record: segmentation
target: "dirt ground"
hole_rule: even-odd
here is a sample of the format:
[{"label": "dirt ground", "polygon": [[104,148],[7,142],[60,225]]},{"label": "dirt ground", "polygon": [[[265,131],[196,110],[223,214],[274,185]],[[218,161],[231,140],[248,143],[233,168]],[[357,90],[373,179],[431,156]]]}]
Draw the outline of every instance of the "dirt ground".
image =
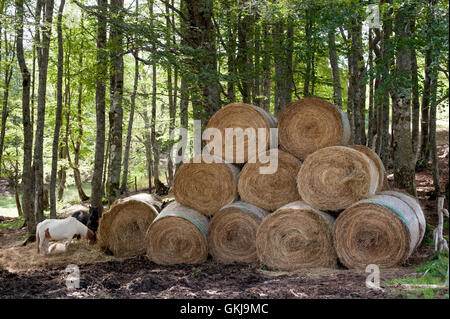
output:
[{"label": "dirt ground", "polygon": [[[0,298],[259,298],[293,299],[298,298],[403,298],[401,294],[395,293],[385,285],[391,279],[415,276],[414,267],[429,259],[433,252],[431,247],[423,244],[402,267],[380,271],[382,290],[373,290],[366,288],[365,281],[368,274],[363,271],[348,270],[341,266],[337,269],[313,269],[287,273],[264,270],[259,264],[244,264],[222,265],[210,260],[200,265],[161,266],[149,261],[145,256],[123,259],[108,255],[102,252],[97,245],[89,246],[83,241],[73,243],[66,252],[45,257],[37,255],[35,245],[19,246],[25,235],[25,229],[8,229],[0,230]],[[418,195],[426,216],[427,223],[437,225],[436,205],[434,200],[430,200],[428,192],[432,189],[431,169],[427,168],[416,173]],[[448,142],[439,147],[441,183],[443,190],[448,180]],[[78,265],[80,274],[80,288],[75,290],[66,288],[67,271],[66,266],[70,264]],[[14,219],[0,217],[0,224],[12,221]]]}]

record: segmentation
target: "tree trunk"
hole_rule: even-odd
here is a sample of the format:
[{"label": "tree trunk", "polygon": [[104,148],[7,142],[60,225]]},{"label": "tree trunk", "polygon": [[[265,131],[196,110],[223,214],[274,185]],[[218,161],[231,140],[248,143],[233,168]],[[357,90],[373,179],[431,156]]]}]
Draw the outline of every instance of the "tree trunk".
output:
[{"label": "tree trunk", "polygon": [[17,21],[16,27],[17,41],[17,57],[22,77],[22,113],[24,138],[23,145],[23,157],[22,180],[22,207],[29,239],[33,239],[35,235],[36,225],[34,214],[33,181],[32,154],[33,132],[33,127],[31,123],[30,101],[31,77],[25,61],[23,43],[23,25],[24,15],[23,0],[15,0]]},{"label": "tree trunk", "polygon": [[227,14],[227,20],[228,28],[227,30],[228,34],[227,57],[227,73],[228,77],[227,86],[227,93],[228,103],[234,103],[236,98],[235,93],[235,87],[236,65],[235,67],[236,61],[236,35],[235,24],[232,16],[233,12],[232,10],[226,10]]},{"label": "tree trunk", "polygon": [[105,141],[105,101],[106,87],[105,82],[102,76],[106,71],[104,61],[108,58],[105,53],[106,41],[106,20],[107,0],[98,0],[97,2],[100,14],[97,21],[97,67],[96,72],[97,76],[95,100],[96,102],[96,140],[95,149],[94,170],[92,180],[91,207],[96,210],[101,218],[103,208],[102,200],[103,194],[103,184],[102,175],[104,163]]},{"label": "tree trunk", "polygon": [[56,219],[56,185],[58,162],[59,141],[60,131],[62,120],[62,103],[63,67],[63,60],[64,56],[63,47],[62,21],[62,17],[65,4],[65,0],[61,0],[58,12],[57,25],[58,49],[57,81],[57,104],[55,118],[55,123],[52,150],[52,156],[51,177],[49,193],[50,199],[50,218]]},{"label": "tree trunk", "polygon": [[[417,58],[416,51],[415,47],[413,46],[410,51],[411,57],[411,63],[412,97],[412,143],[414,158],[416,164],[418,150],[419,138],[420,108],[419,95],[418,72]],[[411,34],[414,35],[415,29],[415,17],[416,16],[412,15],[411,20]]]},{"label": "tree trunk", "polygon": [[[120,179],[122,160],[122,136],[123,110],[122,105],[123,93],[124,71],[123,56],[121,53],[123,42],[123,37],[122,32],[119,26],[113,24],[111,28],[111,40],[113,60],[113,75],[114,80],[112,88],[112,98],[110,112],[111,146],[110,153],[110,167],[108,173],[108,193],[107,195],[109,204],[112,204],[120,195]],[[122,0],[111,0],[111,12],[121,17],[124,1]]]},{"label": "tree trunk", "polygon": [[342,100],[342,96],[340,78],[338,60],[336,49],[335,39],[335,35],[334,30],[330,30],[328,34],[328,41],[329,57],[332,74],[333,84],[333,96],[334,104],[338,106],[341,110],[343,106]]},{"label": "tree trunk", "polygon": [[156,65],[157,64],[153,63],[152,68],[152,98],[151,121],[151,142],[153,153],[154,160],[153,163],[154,167],[153,168],[153,172],[154,184],[156,185],[159,178],[159,148],[157,143],[156,134],[156,99],[157,89],[156,84],[157,86],[157,80]]},{"label": "tree trunk", "polygon": [[368,127],[368,132],[367,145],[369,148],[373,148],[374,137],[376,133],[376,127],[377,119],[376,112],[374,109],[374,81],[373,58],[373,33],[372,29],[369,29],[369,37],[368,41],[369,45],[368,61],[369,77],[369,104]]},{"label": "tree trunk", "polygon": [[42,27],[42,56],[39,65],[38,105],[38,111],[37,115],[34,153],[33,158],[34,162],[35,184],[35,217],[37,223],[44,219],[44,183],[43,150],[45,119],[46,98],[47,82],[47,74],[48,68],[51,31],[51,27],[53,18],[53,12],[54,0],[45,1],[44,25]]},{"label": "tree trunk", "polygon": [[[252,98],[251,93],[253,74],[252,70],[253,68],[251,61],[251,43],[252,27],[254,23],[253,15],[245,9],[239,16],[238,25],[238,44],[237,65],[240,81],[239,87],[242,97],[243,102],[248,104],[252,103]],[[240,2],[241,8],[249,7],[248,0],[241,0]]]},{"label": "tree trunk", "polygon": [[312,16],[312,10],[307,8],[306,13],[305,35],[306,41],[306,68],[305,72],[304,81],[303,94],[305,97],[311,95],[310,89],[311,75],[311,65],[313,52],[312,51],[312,36],[313,38],[312,31],[313,24],[314,22]]},{"label": "tree trunk", "polygon": [[420,152],[417,163],[418,167],[423,167],[427,166],[430,158],[430,140],[429,135],[430,113],[431,84],[432,82],[432,54],[431,49],[427,49],[425,53],[425,70],[424,85],[422,99],[422,106],[421,113],[422,117],[421,124],[421,141]]},{"label": "tree trunk", "polygon": [[[121,188],[121,194],[126,193],[127,189],[128,176],[129,160],[129,156],[131,145],[132,132],[134,116],[138,83],[139,77],[139,63],[137,57],[135,60],[135,70],[134,81],[133,92],[131,96],[131,107],[129,117],[127,135],[126,140],[126,144],[124,154],[123,168],[123,172]],[[135,53],[138,55],[138,52]]]},{"label": "tree trunk", "polygon": [[401,44],[397,50],[396,65],[394,71],[394,77],[395,81],[391,92],[393,104],[393,148],[394,180],[395,186],[401,189],[404,189],[416,197],[414,157],[412,152],[411,133],[411,118],[410,114],[411,94],[411,78],[410,74],[411,68],[410,49],[403,43],[411,36],[410,23],[410,18],[411,11],[408,5],[404,5],[398,9],[395,19],[395,30],[396,42]]},{"label": "tree trunk", "polygon": [[[172,75],[172,67],[169,65],[167,69],[167,85],[168,91],[169,113],[169,132],[173,131],[175,127],[176,105],[175,105],[173,88]],[[169,187],[172,185],[174,177],[173,172],[174,167],[173,163],[172,156],[171,157],[172,151],[173,141],[170,141],[169,149],[170,149],[167,168],[168,172],[168,178],[167,183]],[[170,22],[170,13],[169,8],[166,2],[166,29],[167,27],[166,42],[169,47],[172,40],[171,38],[172,30]]]},{"label": "tree trunk", "polygon": [[[292,101],[293,73],[292,56],[293,58],[293,35],[294,31],[292,23],[290,21],[286,24],[282,22],[277,22],[274,26],[273,30],[274,46],[275,74],[275,98],[274,115],[281,111],[284,107]],[[286,35],[284,32],[286,29]]]},{"label": "tree trunk", "polygon": [[262,104],[263,109],[270,113],[271,95],[272,77],[272,73],[271,68],[272,70],[271,48],[270,29],[269,25],[264,25],[263,30],[264,46],[262,62],[263,76],[263,86],[262,93],[264,97]]},{"label": "tree trunk", "polygon": [[441,193],[439,172],[439,166],[437,150],[436,131],[436,112],[437,106],[436,102],[437,98],[438,78],[438,73],[435,65],[433,68],[431,88],[430,114],[429,136],[432,165],[434,193],[437,198]]}]

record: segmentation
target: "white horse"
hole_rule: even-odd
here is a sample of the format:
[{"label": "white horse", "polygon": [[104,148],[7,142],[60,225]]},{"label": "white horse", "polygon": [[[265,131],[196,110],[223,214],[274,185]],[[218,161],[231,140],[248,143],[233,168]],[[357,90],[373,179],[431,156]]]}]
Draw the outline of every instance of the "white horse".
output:
[{"label": "white horse", "polygon": [[48,252],[47,247],[49,240],[61,240],[66,239],[65,248],[67,248],[73,238],[79,235],[83,238],[88,240],[88,244],[94,244],[96,241],[96,237],[95,233],[84,225],[74,217],[68,217],[64,219],[48,219],[41,222],[37,225],[36,232],[36,244],[38,253],[42,253],[46,256]]}]

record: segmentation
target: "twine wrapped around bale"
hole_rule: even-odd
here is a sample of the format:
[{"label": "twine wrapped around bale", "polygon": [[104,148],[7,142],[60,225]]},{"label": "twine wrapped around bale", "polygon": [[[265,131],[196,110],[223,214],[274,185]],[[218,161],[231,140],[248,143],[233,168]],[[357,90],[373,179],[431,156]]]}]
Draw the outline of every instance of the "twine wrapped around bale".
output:
[{"label": "twine wrapped around bale", "polygon": [[376,195],[371,198],[359,201],[348,208],[337,217],[334,227],[334,233],[335,247],[340,260],[347,268],[365,269],[368,264],[375,264],[382,268],[389,268],[403,264],[412,253],[420,241],[420,232],[418,219],[413,209],[402,200],[397,197],[386,195]]},{"label": "twine wrapped around bale", "polygon": [[300,200],[292,203],[287,204],[265,218],[258,229],[256,237],[256,243],[257,255],[260,262],[272,269],[290,271],[302,268],[321,267],[326,267],[335,268],[337,265],[337,256],[333,246],[332,230],[334,219],[329,214],[316,210]]},{"label": "twine wrapped around bale", "polygon": [[277,156],[278,166],[275,172],[271,174],[262,174],[259,169],[270,165],[267,163],[261,163],[260,153],[257,159],[251,160],[245,165],[239,175],[238,190],[240,196],[243,201],[250,203],[269,211],[273,211],[286,204],[300,199],[297,187],[296,177],[301,166],[301,162],[297,158],[290,154],[280,150],[270,150],[262,153],[264,160],[268,159],[270,164],[275,161]]},{"label": "twine wrapped around bale", "polygon": [[386,171],[383,163],[381,159],[378,155],[378,154],[368,147],[364,145],[351,145],[347,146],[350,147],[359,151],[363,153],[371,159],[375,164],[378,170],[379,174],[379,178],[378,187],[376,191],[376,193],[389,188]]},{"label": "twine wrapped around bale", "polygon": [[374,162],[367,156],[363,153],[352,148],[341,146],[333,146],[321,149],[309,155],[303,163],[299,171],[297,178],[298,191],[302,199],[307,203],[316,209],[328,211],[336,211],[344,209],[357,201],[368,197],[374,194],[378,188],[379,177],[378,170]]},{"label": "twine wrapped around bale", "polygon": [[184,206],[190,207],[208,216],[212,215],[225,205],[236,200],[238,195],[237,190],[239,169],[233,165],[216,156],[206,155],[200,155],[192,159],[189,163],[185,163],[177,170],[174,180],[173,193],[176,201]]},{"label": "twine wrapped around bale", "polygon": [[[231,163],[243,163],[247,162],[248,158],[255,156],[258,150],[267,150],[270,146],[270,128],[276,128],[277,125],[274,117],[263,109],[253,105],[236,102],[225,106],[215,113],[210,119],[205,129],[215,128],[220,131],[222,138],[222,153],[220,156]],[[262,128],[266,130],[265,139],[257,142],[263,144],[257,145],[257,143],[249,143],[248,137],[244,131],[249,128],[255,129],[255,140],[258,140],[258,134],[257,129]],[[240,127],[243,131],[239,134],[236,134],[236,140],[233,140],[228,153],[229,158],[226,157],[225,143],[227,139],[233,138],[231,131],[225,129],[235,129]],[[243,150],[239,149],[238,139],[243,137]],[[216,151],[211,150],[211,155],[220,155]],[[214,139],[212,138],[205,142],[209,143]]]},{"label": "twine wrapped around bale", "polygon": [[108,211],[103,213],[99,223],[98,233],[100,245],[109,250],[116,256],[134,256],[144,254],[145,250],[144,238],[148,228],[158,214],[158,212],[162,205],[161,201],[154,195],[145,193],[141,193],[122,199],[118,199],[113,203]]},{"label": "twine wrapped around bale", "polygon": [[154,262],[162,265],[183,264],[197,264],[206,261],[208,255],[207,238],[207,234],[209,223],[208,218],[193,209],[183,206],[176,202],[173,202],[164,208],[148,229],[145,239],[146,250],[148,258]]},{"label": "twine wrapped around bale", "polygon": [[257,261],[256,249],[255,242],[257,229],[261,222],[269,213],[266,211],[254,205],[239,201],[224,207],[213,216],[208,232],[208,240],[209,252],[216,261],[221,263],[228,264],[235,262],[250,263]]},{"label": "twine wrapped around bale", "polygon": [[319,149],[330,146],[347,145],[350,139],[351,132],[349,122],[346,114],[336,106],[325,100],[313,97],[309,97],[293,102],[285,106],[283,110],[277,115],[278,121],[278,132],[280,148],[292,154],[301,160],[303,160],[310,154]]},{"label": "twine wrapped around bale", "polygon": [[418,220],[419,226],[419,240],[416,247],[417,249],[424,237],[426,229],[426,222],[424,214],[422,209],[417,199],[410,195],[402,191],[398,190],[387,190],[389,191],[384,191],[379,194],[382,195],[387,195],[396,197],[400,199],[406,203],[415,213]]}]

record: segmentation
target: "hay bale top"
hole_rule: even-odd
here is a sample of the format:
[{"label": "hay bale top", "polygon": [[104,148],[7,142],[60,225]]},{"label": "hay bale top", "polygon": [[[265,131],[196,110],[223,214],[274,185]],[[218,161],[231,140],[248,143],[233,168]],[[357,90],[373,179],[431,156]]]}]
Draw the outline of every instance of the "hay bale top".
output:
[{"label": "hay bale top", "polygon": [[[266,137],[265,141],[261,141],[263,145],[262,149],[268,149],[270,146],[270,128],[275,128],[277,125],[275,118],[263,109],[253,105],[236,102],[225,106],[215,113],[210,119],[205,129],[215,128],[220,131],[222,138],[222,153],[220,156],[230,162],[235,163],[245,163],[252,154],[256,154],[257,149],[255,145],[248,145],[248,136],[240,134],[236,136],[243,136],[244,153],[238,152],[238,154],[235,152],[237,147],[236,142],[233,142],[233,158],[225,158],[225,139],[231,137],[230,132],[226,133],[226,129],[240,128],[244,130],[248,128],[262,128],[266,129]],[[244,157],[242,161],[238,160],[240,156]],[[207,144],[213,140],[206,140]]]},{"label": "hay bale top", "polygon": [[343,145],[347,145],[350,139],[351,132],[349,122],[346,114],[337,107],[326,100],[314,97],[308,97],[286,105],[278,115],[278,133],[280,148],[292,154],[301,160],[303,160],[310,154],[319,149],[330,146]]},{"label": "hay bale top", "polygon": [[158,214],[159,208],[163,204],[153,195],[145,193],[141,193],[129,197],[116,200],[107,212],[103,213],[100,219],[98,233],[101,246],[109,250],[116,256],[133,256],[140,255],[145,253],[144,237],[149,226]]},{"label": "hay bale top", "polygon": [[122,205],[129,205],[133,203],[138,204],[143,204],[147,205],[151,209],[157,208],[157,213],[158,213],[162,206],[162,202],[161,198],[157,195],[155,194],[143,193],[139,193],[127,197],[118,199],[111,205],[109,210],[116,209]]}]

